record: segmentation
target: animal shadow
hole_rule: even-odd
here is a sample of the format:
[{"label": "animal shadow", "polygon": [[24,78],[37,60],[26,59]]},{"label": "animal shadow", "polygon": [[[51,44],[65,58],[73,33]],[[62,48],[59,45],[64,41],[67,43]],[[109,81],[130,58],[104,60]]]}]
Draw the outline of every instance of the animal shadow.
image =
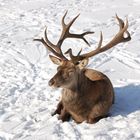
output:
[{"label": "animal shadow", "polygon": [[112,108],[111,115],[113,116],[120,115],[124,116],[134,112],[140,110],[140,85],[138,85],[130,84],[130,85],[122,87],[119,87],[115,88],[115,102]]}]

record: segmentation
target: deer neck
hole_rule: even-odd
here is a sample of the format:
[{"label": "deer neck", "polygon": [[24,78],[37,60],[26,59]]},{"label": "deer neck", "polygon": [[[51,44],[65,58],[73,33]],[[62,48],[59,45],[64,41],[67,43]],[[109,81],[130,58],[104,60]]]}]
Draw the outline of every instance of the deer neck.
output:
[{"label": "deer neck", "polygon": [[79,72],[77,76],[76,83],[72,86],[69,88],[63,88],[62,96],[63,100],[64,101],[69,102],[69,101],[73,102],[77,101],[78,98],[79,100],[79,96],[84,97],[84,93],[85,94],[87,90],[87,86],[85,85],[87,85],[89,81],[87,77],[86,77],[84,73],[85,71],[84,72],[83,70]]},{"label": "deer neck", "polygon": [[88,84],[88,79],[85,75],[85,70],[80,70],[75,78],[73,85],[72,85],[68,88],[66,89],[69,90],[73,93],[78,94],[80,92],[86,87],[85,84]]}]

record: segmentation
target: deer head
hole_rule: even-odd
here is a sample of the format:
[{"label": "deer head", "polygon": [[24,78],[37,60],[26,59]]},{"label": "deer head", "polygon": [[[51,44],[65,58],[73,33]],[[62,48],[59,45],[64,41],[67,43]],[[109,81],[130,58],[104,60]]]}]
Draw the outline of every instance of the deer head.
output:
[{"label": "deer head", "polygon": [[[54,56],[50,55],[49,56],[53,63],[59,65],[57,69],[57,73],[54,76],[49,82],[50,87],[51,86],[67,88],[72,88],[70,87],[76,86],[76,83],[78,79],[78,76],[82,74],[83,70],[86,66],[88,64],[88,60],[89,58],[107,50],[113,47],[119,43],[129,41],[131,38],[129,32],[127,31],[128,25],[128,21],[126,18],[126,23],[124,23],[122,19],[120,19],[116,14],[116,19],[118,20],[119,24],[119,31],[111,40],[111,41],[106,44],[107,45],[102,46],[103,36],[101,31],[100,38],[98,45],[96,49],[90,52],[83,54],[81,54],[81,49],[79,52],[76,57],[74,54],[73,56],[72,49],[68,49],[68,51],[64,54],[69,54],[70,59],[67,58],[63,53],[61,49],[62,44],[65,39],[68,38],[76,38],[81,39],[89,46],[90,46],[88,42],[85,38],[85,35],[91,34],[95,32],[92,32],[88,31],[81,34],[74,34],[69,32],[70,28],[79,15],[78,15],[74,18],[67,24],[64,21],[65,18],[67,14],[67,11],[62,18],[62,27],[63,27],[60,38],[57,43],[56,45],[49,41],[48,37],[47,36],[47,27],[44,33],[44,38],[38,39],[34,39],[35,41],[39,41],[43,43],[43,44],[48,50],[54,54]],[[127,35],[127,37],[124,37],[124,33],[128,34]]]}]

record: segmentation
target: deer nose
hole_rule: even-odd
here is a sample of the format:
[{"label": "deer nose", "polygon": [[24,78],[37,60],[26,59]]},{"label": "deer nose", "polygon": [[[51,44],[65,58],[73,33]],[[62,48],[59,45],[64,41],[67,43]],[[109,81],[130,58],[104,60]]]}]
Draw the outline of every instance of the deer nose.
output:
[{"label": "deer nose", "polygon": [[48,82],[49,86],[50,86],[54,85],[55,81],[52,79]]}]

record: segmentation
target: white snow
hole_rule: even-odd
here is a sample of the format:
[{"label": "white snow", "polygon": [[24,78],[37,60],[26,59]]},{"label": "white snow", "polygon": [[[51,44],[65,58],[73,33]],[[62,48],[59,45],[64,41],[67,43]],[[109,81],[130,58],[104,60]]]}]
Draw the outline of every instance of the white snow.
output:
[{"label": "white snow", "polygon": [[[140,140],[140,1],[138,0],[68,0],[70,1],[62,0],[0,0],[0,82],[0,140],[94,140]],[[55,109],[61,95],[61,89],[53,89],[48,86],[48,80],[56,73],[56,66],[52,64],[48,57],[48,52],[41,43],[33,42],[33,38],[42,37],[46,24],[48,27],[48,31],[49,39],[55,43],[59,37],[61,29],[61,18],[66,10],[68,10],[66,21],[68,21],[79,13],[81,14],[71,29],[72,32],[95,31],[96,33],[87,37],[92,47],[90,49],[82,40],[70,39],[65,41],[63,45],[63,50],[66,50],[68,45],[72,47],[76,54],[82,47],[85,52],[90,51],[96,47],[99,39],[99,34],[102,29],[104,36],[104,44],[108,42],[111,38],[118,30],[115,18],[114,19],[116,12],[121,18],[125,19],[128,16],[129,24],[129,31],[132,37],[131,41],[126,43],[122,43],[110,50],[95,57],[90,59],[89,67],[104,72],[112,81],[115,91],[116,100],[110,112],[111,116],[103,119],[95,124],[88,124],[85,122],[77,124],[72,120],[63,123],[57,119],[58,115],[52,117],[51,114]]]}]

